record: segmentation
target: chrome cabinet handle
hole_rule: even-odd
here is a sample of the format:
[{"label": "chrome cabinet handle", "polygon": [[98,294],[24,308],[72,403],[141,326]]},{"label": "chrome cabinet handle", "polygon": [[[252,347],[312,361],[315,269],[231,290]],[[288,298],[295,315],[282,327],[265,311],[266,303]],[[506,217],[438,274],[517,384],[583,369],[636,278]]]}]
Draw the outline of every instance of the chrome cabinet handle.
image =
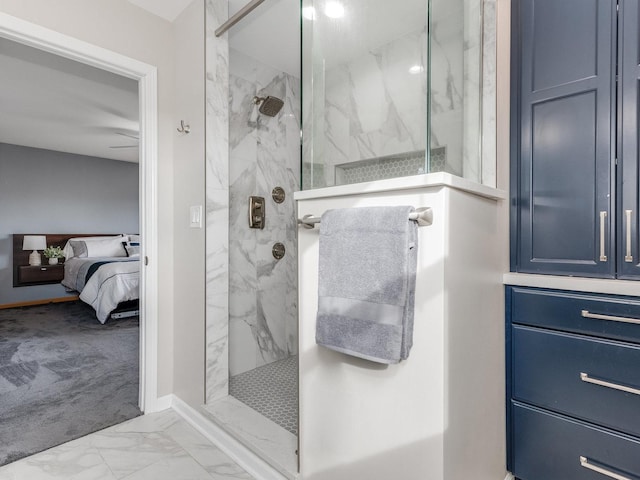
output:
[{"label": "chrome cabinet handle", "polygon": [[585,318],[589,318],[603,320],[614,321],[626,323],[636,324],[640,324],[640,319],[629,317],[625,317],[608,315],[592,313],[587,310],[581,310],[581,316]]},{"label": "chrome cabinet handle", "polygon": [[625,262],[633,262],[633,258],[631,250],[631,222],[632,210],[625,210],[626,224],[626,249]]},{"label": "chrome cabinet handle", "polygon": [[589,459],[581,455],[579,458],[581,466],[588,469],[609,477],[618,480],[632,480],[631,478],[624,476],[590,463]]},{"label": "chrome cabinet handle", "polygon": [[605,236],[607,212],[602,210],[600,213],[600,262],[606,262],[607,260],[605,240]]},{"label": "chrome cabinet handle", "polygon": [[584,382],[593,384],[613,389],[630,393],[637,395],[640,395],[640,389],[638,389],[610,382],[592,377],[590,377],[587,373],[581,372],[580,375],[580,379]]}]

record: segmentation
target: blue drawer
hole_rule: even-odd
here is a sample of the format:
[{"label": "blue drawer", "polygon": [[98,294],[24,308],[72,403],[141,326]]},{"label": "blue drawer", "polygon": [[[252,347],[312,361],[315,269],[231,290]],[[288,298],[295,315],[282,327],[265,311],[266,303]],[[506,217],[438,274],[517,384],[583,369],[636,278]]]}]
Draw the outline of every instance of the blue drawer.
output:
[{"label": "blue drawer", "polygon": [[634,438],[618,434],[561,416],[548,413],[516,402],[513,406],[513,459],[512,471],[520,480],[603,480],[607,478],[616,478],[590,469],[595,468],[623,476],[618,478],[640,479],[640,441]]},{"label": "blue drawer", "polygon": [[[511,323],[536,326],[640,343],[640,324],[628,323],[634,320],[640,321],[640,298],[592,294],[519,287],[507,287],[507,315],[511,317]],[[602,316],[613,317],[613,319],[602,318]]]},{"label": "blue drawer", "polygon": [[[524,326],[514,326],[512,332],[514,353],[512,375],[512,399],[523,401],[631,434],[640,436],[640,346],[631,344],[570,334],[561,333]],[[607,387],[599,382],[609,382]]]}]

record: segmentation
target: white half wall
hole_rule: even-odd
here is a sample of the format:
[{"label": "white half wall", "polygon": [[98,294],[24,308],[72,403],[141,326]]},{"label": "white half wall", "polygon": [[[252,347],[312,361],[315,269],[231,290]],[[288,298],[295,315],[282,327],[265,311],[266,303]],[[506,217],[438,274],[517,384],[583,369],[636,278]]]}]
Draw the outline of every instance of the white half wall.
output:
[{"label": "white half wall", "polygon": [[[433,174],[424,176],[426,186],[385,192],[356,194],[312,199],[313,192],[302,192],[306,199],[298,201],[298,215],[320,215],[328,209],[386,205],[408,205],[433,208],[433,225],[419,228],[418,267],[413,349],[407,361],[386,367],[319,347],[315,342],[318,282],[318,229],[299,229],[300,305],[300,461],[302,479],[307,480],[344,480],[358,478],[385,480],[401,474],[403,480],[500,480],[505,475],[504,376],[503,290],[501,280],[498,206],[501,202],[437,183],[428,184]],[[376,182],[360,187],[364,192]]]}]

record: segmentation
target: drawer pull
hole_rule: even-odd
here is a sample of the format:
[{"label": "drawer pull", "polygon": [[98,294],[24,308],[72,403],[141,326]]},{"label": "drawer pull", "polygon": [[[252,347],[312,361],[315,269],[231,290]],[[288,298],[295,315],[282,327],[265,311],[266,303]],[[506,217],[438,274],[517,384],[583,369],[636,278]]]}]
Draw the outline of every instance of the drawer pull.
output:
[{"label": "drawer pull", "polygon": [[640,389],[638,389],[622,385],[609,382],[595,378],[591,377],[586,373],[580,372],[580,379],[584,382],[593,384],[605,387],[630,393],[637,395],[640,395]]},{"label": "drawer pull", "polygon": [[596,472],[611,478],[618,480],[632,480],[631,478],[624,476],[590,463],[588,458],[584,457],[585,456],[580,456],[579,458],[581,466],[585,468]]},{"label": "drawer pull", "polygon": [[613,316],[609,315],[599,314],[592,313],[587,310],[582,310],[581,313],[582,317],[603,320],[615,321],[620,322],[636,324],[640,324],[640,319],[628,317]]},{"label": "drawer pull", "polygon": [[626,224],[626,254],[624,258],[625,262],[633,262],[633,258],[631,250],[631,220],[632,210],[625,210]]},{"label": "drawer pull", "polygon": [[600,256],[599,260],[602,262],[606,262],[607,260],[605,240],[607,212],[602,210],[600,213]]}]

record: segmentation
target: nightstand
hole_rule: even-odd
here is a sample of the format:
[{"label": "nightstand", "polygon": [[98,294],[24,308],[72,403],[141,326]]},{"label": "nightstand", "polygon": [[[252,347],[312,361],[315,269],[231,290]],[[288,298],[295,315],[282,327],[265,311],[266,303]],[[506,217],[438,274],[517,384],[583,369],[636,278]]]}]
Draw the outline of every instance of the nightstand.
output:
[{"label": "nightstand", "polygon": [[13,287],[47,284],[53,284],[60,283],[64,276],[64,265],[46,265],[44,264],[39,266],[18,266],[18,271],[17,280]]}]

